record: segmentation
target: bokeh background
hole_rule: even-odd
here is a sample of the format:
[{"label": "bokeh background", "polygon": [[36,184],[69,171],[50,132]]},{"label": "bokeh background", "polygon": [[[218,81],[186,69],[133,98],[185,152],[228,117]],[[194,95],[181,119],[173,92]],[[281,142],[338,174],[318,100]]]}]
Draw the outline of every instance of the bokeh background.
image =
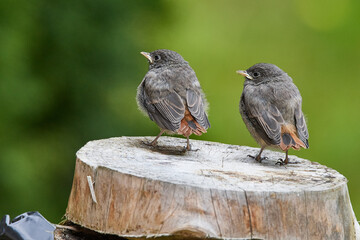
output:
[{"label": "bokeh background", "polygon": [[7,213],[13,217],[26,211],[37,210],[52,222],[58,223],[65,212],[72,183],[76,151],[90,140],[120,136],[158,135],[157,126],[139,112],[135,101],[136,89],[148,68],[147,60],[138,52],[166,48],[179,52],[195,70],[210,104],[209,118],[212,125],[207,134],[196,138],[232,144],[257,146],[247,131],[238,111],[238,104],[243,85],[243,78],[234,73],[239,69],[245,69],[258,62],[269,62],[278,65],[292,76],[303,96],[303,110],[307,117],[310,136],[310,149],[291,153],[334,168],[347,177],[350,195],[356,215],[360,219],[360,159],[359,152],[360,127],[360,2],[355,0],[301,0],[281,1],[239,0],[211,1],[207,0],[159,1],[134,0],[130,1],[116,0],[52,1],[45,0],[19,1],[1,0],[0,5],[0,217]]}]

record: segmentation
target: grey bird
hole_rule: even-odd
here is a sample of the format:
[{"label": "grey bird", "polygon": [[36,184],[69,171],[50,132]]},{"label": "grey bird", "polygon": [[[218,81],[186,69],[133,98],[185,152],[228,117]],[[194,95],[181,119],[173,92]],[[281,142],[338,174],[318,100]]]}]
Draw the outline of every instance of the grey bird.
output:
[{"label": "grey bird", "polygon": [[137,101],[139,108],[153,121],[160,127],[160,133],[150,144],[155,146],[159,137],[165,132],[171,134],[175,133],[187,137],[187,145],[186,149],[190,150],[189,136],[192,134],[200,135],[206,132],[210,125],[206,112],[208,104],[199,82],[193,69],[189,66],[188,62],[184,60],[182,56],[176,52],[165,49],[160,49],[150,53],[144,52],[140,52],[148,59],[149,65],[149,69],[142,81],[137,89]]},{"label": "grey bird", "polygon": [[241,97],[239,109],[244,122],[250,133],[261,147],[260,152],[255,156],[249,156],[254,158],[260,162],[264,159],[260,155],[266,147],[276,148],[286,152],[285,159],[278,159],[281,165],[288,163],[288,150],[292,148],[298,151],[301,147],[307,149],[309,145],[308,141],[309,135],[305,118],[302,109],[302,98],[298,89],[289,75],[285,72],[275,65],[266,63],[258,63],[246,70],[240,70],[236,72],[245,77],[244,88]]}]

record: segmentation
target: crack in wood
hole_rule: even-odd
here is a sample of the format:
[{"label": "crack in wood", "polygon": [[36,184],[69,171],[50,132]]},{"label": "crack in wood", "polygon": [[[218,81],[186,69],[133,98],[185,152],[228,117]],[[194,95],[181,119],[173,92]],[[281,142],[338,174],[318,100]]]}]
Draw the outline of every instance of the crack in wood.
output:
[{"label": "crack in wood", "polygon": [[231,225],[234,226],[235,225],[233,221],[232,212],[229,205],[229,201],[230,201],[226,190],[225,192],[226,202],[228,209],[230,217]]},{"label": "crack in wood", "polygon": [[212,189],[210,189],[210,194],[213,208],[215,216],[215,218],[219,232],[219,236],[221,237],[222,235],[218,219],[215,207],[213,193],[212,194]]},{"label": "crack in wood", "polygon": [[247,193],[244,189],[244,193],[247,207],[248,211],[249,219],[249,224],[250,228],[251,240],[253,237],[252,222],[250,210],[248,199],[247,194]]},{"label": "crack in wood", "polygon": [[[160,234],[162,231],[163,227],[168,220],[172,217],[178,208],[179,204],[177,203],[175,208],[173,209],[169,215],[170,216],[168,216],[164,219],[158,232],[158,235],[162,235]],[[175,197],[176,187],[173,192],[171,203],[170,205],[172,205],[174,201]]]},{"label": "crack in wood", "polygon": [[306,193],[304,190],[304,201],[305,199],[304,203],[305,207],[305,211],[306,227],[306,239],[309,240],[308,231],[308,214],[307,209],[308,211],[307,206],[307,200]]},{"label": "crack in wood", "polygon": [[[107,204],[106,213],[105,211],[105,216],[106,222],[105,227],[108,228],[109,217],[110,207],[111,209],[111,204]],[[109,195],[108,199],[106,200],[111,201],[112,201],[113,194],[112,185],[113,184],[108,184],[108,190],[106,191],[110,192]],[[113,173],[111,173],[110,179],[113,179]]]},{"label": "crack in wood", "polygon": [[125,227],[125,232],[128,232],[129,230],[129,224],[134,222],[134,217],[137,212],[137,207],[139,203],[144,190],[144,185],[145,179],[141,178],[140,181],[140,188],[142,191],[143,192],[138,192],[137,197],[137,199],[135,201],[135,206],[133,210],[132,208],[132,213],[130,218],[127,222],[126,229]]}]

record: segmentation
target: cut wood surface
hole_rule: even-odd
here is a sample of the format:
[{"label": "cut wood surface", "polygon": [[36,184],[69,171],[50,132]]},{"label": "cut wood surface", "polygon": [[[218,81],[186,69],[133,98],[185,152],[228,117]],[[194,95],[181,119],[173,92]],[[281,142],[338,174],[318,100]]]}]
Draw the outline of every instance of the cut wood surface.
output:
[{"label": "cut wood surface", "polygon": [[186,139],[170,137],[161,137],[158,142],[158,147],[152,147],[143,143],[152,141],[154,137],[120,137],[89,142],[77,152],[76,164],[73,184],[66,212],[67,219],[88,229],[129,238],[162,237],[174,237],[183,238],[190,237],[223,239],[355,239],[360,236],[359,225],[352,210],[347,185],[347,179],[336,171],[320,164],[292,156],[288,165],[284,166],[275,165],[279,158],[285,157],[283,153],[265,150],[263,155],[269,158],[259,163],[246,155],[256,155],[260,149],[242,146],[223,144],[214,142],[191,140],[192,150],[185,152]]}]

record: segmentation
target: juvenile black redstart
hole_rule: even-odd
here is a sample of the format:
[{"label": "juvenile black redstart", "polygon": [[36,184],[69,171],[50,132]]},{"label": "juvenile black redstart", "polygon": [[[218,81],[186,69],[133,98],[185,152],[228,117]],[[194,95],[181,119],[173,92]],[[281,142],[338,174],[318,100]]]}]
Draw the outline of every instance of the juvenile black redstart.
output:
[{"label": "juvenile black redstart", "polygon": [[309,136],[305,118],[302,111],[302,98],[298,89],[293,82],[291,77],[278,67],[272,64],[264,63],[259,63],[251,67],[245,71],[240,69],[237,73],[245,76],[244,88],[241,97],[239,109],[244,122],[251,134],[261,147],[261,149],[257,156],[251,156],[260,162],[264,159],[260,156],[265,147],[279,148],[287,153],[284,160],[279,159],[281,165],[288,163],[288,150],[291,148],[298,150],[302,147],[307,149],[309,146],[308,140]]},{"label": "juvenile black redstart", "polygon": [[194,71],[184,59],[181,55],[173,51],[164,49],[160,49],[150,53],[144,52],[140,52],[148,59],[149,65],[149,70],[138,87],[137,92],[137,102],[140,109],[149,116],[149,118],[157,124],[161,130],[158,135],[150,144],[155,146],[159,137],[165,132],[172,134],[176,133],[187,137],[187,145],[186,149],[190,151],[189,136],[192,134],[200,135],[206,132],[210,125],[207,115],[205,111],[208,105],[198,80]]}]

